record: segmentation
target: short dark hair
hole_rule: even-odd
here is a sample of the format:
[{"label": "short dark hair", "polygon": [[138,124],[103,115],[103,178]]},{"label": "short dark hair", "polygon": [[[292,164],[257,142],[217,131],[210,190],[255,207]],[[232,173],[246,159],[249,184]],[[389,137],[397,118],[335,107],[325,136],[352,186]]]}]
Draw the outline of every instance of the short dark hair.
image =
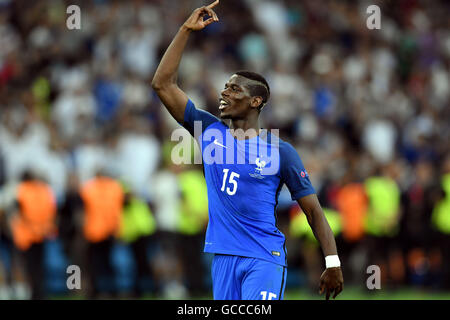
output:
[{"label": "short dark hair", "polygon": [[248,87],[251,95],[254,96],[259,96],[263,99],[262,103],[258,108],[258,110],[261,110],[264,105],[268,100],[270,96],[270,88],[268,83],[264,77],[257,73],[250,71],[242,70],[244,71],[241,71],[235,72],[235,74],[246,78],[252,80],[253,80],[258,82],[262,84],[248,85]]},{"label": "short dark hair", "polygon": [[32,181],[36,179],[36,175],[34,173],[31,169],[26,169],[21,175],[21,182],[25,182]]}]

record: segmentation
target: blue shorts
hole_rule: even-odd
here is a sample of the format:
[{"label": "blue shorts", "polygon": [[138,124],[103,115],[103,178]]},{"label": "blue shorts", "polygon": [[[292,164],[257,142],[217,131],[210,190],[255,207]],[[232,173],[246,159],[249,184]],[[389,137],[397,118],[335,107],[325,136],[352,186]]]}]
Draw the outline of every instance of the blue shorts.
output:
[{"label": "blue shorts", "polygon": [[213,296],[215,300],[283,300],[286,281],[286,267],[260,259],[229,255],[215,254],[212,264],[212,272]]}]

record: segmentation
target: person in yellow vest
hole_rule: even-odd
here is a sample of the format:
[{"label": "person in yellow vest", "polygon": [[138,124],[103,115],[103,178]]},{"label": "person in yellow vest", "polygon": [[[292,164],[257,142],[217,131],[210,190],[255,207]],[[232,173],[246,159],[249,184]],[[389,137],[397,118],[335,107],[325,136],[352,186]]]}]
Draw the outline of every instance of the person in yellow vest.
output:
[{"label": "person in yellow vest", "polygon": [[118,238],[129,245],[134,255],[134,260],[136,264],[136,275],[133,288],[133,297],[137,298],[142,297],[145,288],[143,288],[145,280],[149,280],[154,284],[154,278],[152,274],[148,257],[148,252],[150,237],[156,232],[156,221],[147,203],[134,194],[126,185],[122,185],[125,193],[123,211],[121,217],[119,233]]},{"label": "person in yellow vest", "polygon": [[19,209],[15,215],[11,218],[10,223],[14,244],[19,251],[23,253],[26,272],[29,278],[32,299],[41,299],[45,298],[45,283],[43,259],[44,259],[44,243],[46,239],[56,235],[57,230],[55,222],[57,210],[56,200],[53,192],[49,185],[34,176],[31,172],[27,171],[22,178],[22,182],[18,185],[16,198]]},{"label": "person in yellow vest", "polygon": [[400,285],[404,280],[404,261],[399,240],[401,200],[401,193],[396,181],[392,178],[395,168],[395,164],[389,164],[381,169],[378,175],[371,176],[365,180],[364,185],[368,200],[368,209],[365,224],[366,234],[367,232],[366,243],[369,254],[369,264],[374,264],[379,266],[381,270],[381,282],[389,286]]},{"label": "person in yellow vest", "polygon": [[90,284],[88,298],[96,298],[102,293],[108,293],[113,295],[116,293],[114,283],[114,272],[111,262],[111,253],[115,236],[119,233],[120,222],[123,206],[124,194],[121,186],[119,182],[100,172],[93,178],[82,185],[80,193],[84,206],[84,217],[83,234],[88,243],[87,264],[89,266]]},{"label": "person in yellow vest", "polygon": [[179,253],[182,262],[185,280],[189,294],[194,296],[204,294],[206,291],[203,281],[204,268],[203,261],[201,254],[205,234],[205,230],[208,219],[208,210],[207,189],[203,174],[200,170],[188,169],[178,174],[179,187],[181,192],[181,210],[178,223],[180,249]]},{"label": "person in yellow vest", "polygon": [[[320,248],[319,244],[314,235],[310,227],[306,216],[297,204],[294,204],[289,211],[290,222],[289,227],[289,232],[290,236],[301,240],[301,252],[306,273],[308,275],[307,282],[308,288],[315,290],[317,281],[320,277],[320,271],[322,268],[322,262]],[[340,214],[336,211],[329,208],[323,208],[325,216],[335,237],[341,233],[342,227],[342,222]]]},{"label": "person in yellow vest", "polygon": [[[441,285],[446,289],[450,289],[450,252],[449,248],[450,244],[450,171],[442,176],[441,183],[443,193],[440,199],[436,201],[436,203],[432,212],[431,220],[433,229],[438,233],[434,237],[435,246],[441,250],[435,254],[439,254],[442,258],[442,265],[441,269],[443,272],[443,282]],[[450,168],[450,160],[449,162],[449,170]]]},{"label": "person in yellow vest", "polygon": [[439,231],[440,233],[445,235],[450,236],[450,173],[446,173],[442,178],[442,186],[444,193],[444,197],[437,202],[433,210],[432,217],[432,223],[435,229]]}]

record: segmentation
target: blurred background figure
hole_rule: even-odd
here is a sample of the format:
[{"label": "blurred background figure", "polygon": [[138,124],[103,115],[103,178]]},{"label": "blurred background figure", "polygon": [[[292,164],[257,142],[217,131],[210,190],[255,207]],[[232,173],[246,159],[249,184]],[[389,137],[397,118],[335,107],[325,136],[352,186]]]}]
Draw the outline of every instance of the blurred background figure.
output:
[{"label": "blurred background figure", "polygon": [[208,204],[206,183],[202,171],[192,168],[187,168],[178,173],[178,177],[179,188],[181,192],[181,210],[178,222],[179,238],[178,243],[183,245],[178,247],[178,251],[182,262],[184,279],[189,295],[194,297],[207,294],[209,291],[205,284],[205,278],[208,279],[208,273],[204,270],[210,270],[204,267],[204,262],[205,258],[203,253],[204,239],[208,218]]},{"label": "blurred background figure", "polygon": [[[149,85],[158,61],[188,14],[205,2],[197,0],[78,1],[81,11],[81,30],[69,30],[66,25],[68,0],[37,1],[0,0],[0,298],[15,299],[31,298],[31,287],[38,296],[78,295],[87,297],[126,292],[145,298],[178,298],[208,295],[210,277],[206,272],[211,257],[201,253],[206,221],[204,186],[201,182],[201,166],[176,166],[171,160],[171,152],[177,141],[169,140],[174,129],[181,127],[169,115]],[[449,203],[450,143],[450,29],[448,0],[349,1],[227,0],[216,9],[221,21],[192,36],[180,67],[178,82],[197,105],[217,115],[219,92],[235,70],[249,69],[264,75],[272,88],[271,98],[261,114],[261,127],[279,129],[280,136],[297,148],[321,201],[334,225],[347,288],[355,287],[366,293],[367,266],[378,263],[382,270],[382,287],[394,290],[419,289],[427,293],[450,291],[450,208]],[[309,272],[324,262],[316,245],[308,240],[306,221],[282,188],[276,214],[280,229],[286,236],[290,270],[285,291],[315,287],[320,275]],[[58,234],[44,232],[42,242],[33,242],[23,251],[15,243],[11,217],[22,208],[15,205],[25,172],[39,172],[42,199],[49,199],[49,187],[56,207],[42,216],[58,226]],[[66,267],[71,264],[79,265],[82,272],[82,292],[66,289]],[[381,30],[367,30],[367,6],[377,4],[381,12]],[[42,262],[42,269],[33,270],[34,283],[29,278],[23,253],[31,249],[27,255]],[[128,186],[130,195],[126,203],[121,181]],[[111,177],[95,177],[99,167]],[[135,275],[148,280],[139,280],[136,288]]]},{"label": "blurred background figure", "polygon": [[155,288],[155,278],[150,264],[149,253],[149,248],[151,237],[156,232],[156,221],[147,203],[132,193],[128,187],[124,185],[124,198],[123,209],[121,217],[119,233],[118,238],[130,246],[136,266],[136,275],[133,284],[133,291],[132,296],[135,298],[142,298],[146,290],[145,285]]},{"label": "blurred background figure", "polygon": [[50,237],[56,236],[56,226],[55,222],[56,214],[56,199],[49,185],[42,181],[30,171],[26,171],[23,176],[16,192],[17,212],[10,219],[11,228],[14,244],[18,250],[22,252],[26,272],[31,288],[31,299],[42,299],[46,297],[45,278],[44,255],[44,241]]},{"label": "blurred background figure", "polygon": [[84,204],[80,193],[81,189],[79,184],[79,180],[76,174],[72,173],[68,176],[66,191],[64,199],[61,203],[59,209],[58,232],[59,238],[62,244],[63,250],[70,263],[83,267],[85,262],[83,258],[83,253],[86,251],[84,237],[82,230],[83,224]]},{"label": "blurred background figure", "polygon": [[1,186],[2,188],[6,181],[6,170],[4,162],[4,159],[1,148],[0,150],[0,188]]},{"label": "blurred background figure", "polygon": [[355,283],[363,281],[362,275],[358,271],[364,268],[364,257],[360,257],[362,252],[364,254],[361,243],[362,243],[366,233],[365,225],[368,205],[368,201],[365,189],[362,183],[355,181],[344,181],[343,185],[338,189],[336,196],[336,210],[340,213],[342,225],[342,232],[338,239],[338,244],[341,249],[343,262],[346,266],[346,270],[344,270],[345,276],[349,283]]},{"label": "blurred background figure", "polygon": [[402,270],[400,264],[401,260],[391,264],[394,255],[398,249],[399,243],[396,237],[399,231],[400,209],[400,191],[396,182],[391,175],[394,168],[390,166],[379,169],[374,176],[368,177],[364,183],[368,200],[367,223],[366,228],[368,236],[367,238],[369,251],[369,260],[380,267],[383,276],[382,281],[385,283],[394,284],[399,280],[404,280],[395,277],[402,277],[403,273],[399,275],[395,272],[398,268]]},{"label": "blurred background figure", "polygon": [[[323,267],[322,255],[320,251],[320,247],[310,227],[306,216],[298,205],[293,205],[290,210],[289,214],[290,218],[289,229],[289,235],[294,239],[300,239],[302,245],[292,254],[301,254],[301,267],[305,272],[301,273],[307,275],[307,279],[300,279],[299,281],[311,292],[317,291],[317,279],[320,277]],[[323,207],[324,213],[335,237],[340,235],[342,226],[342,222],[338,212],[329,208]]]},{"label": "blurred background figure", "polygon": [[443,278],[434,279],[440,281],[434,284],[440,283],[446,288],[450,288],[450,258],[447,250],[436,250],[436,247],[445,247],[449,244],[450,234],[450,164],[450,156],[445,159],[442,168],[445,173],[441,179],[441,187],[443,192],[436,196],[435,201],[435,205],[432,212],[432,222],[435,233],[433,244],[433,248],[430,254],[434,273],[442,274]]},{"label": "blurred background figure", "polygon": [[85,239],[88,243],[86,256],[89,276],[90,279],[89,298],[98,298],[102,294],[108,294],[113,296],[117,294],[115,285],[114,270],[111,262],[114,237],[120,231],[121,216],[124,203],[124,194],[121,186],[119,182],[98,171],[95,177],[82,185],[80,193],[84,204],[84,219],[83,232]]},{"label": "blurred background figure", "polygon": [[[156,235],[157,249],[154,260],[155,276],[157,280],[157,288],[158,292],[162,297],[169,298],[181,299],[186,297],[188,293],[184,281],[184,277],[182,264],[179,258],[180,247],[179,246],[179,219],[181,212],[181,190],[177,174],[181,171],[181,167],[172,163],[171,158],[171,153],[175,143],[166,140],[162,148],[162,156],[159,169],[153,178],[154,184],[158,188],[152,188],[152,199],[154,199],[155,217],[157,225],[157,231]],[[200,277],[197,273],[196,278]]]}]

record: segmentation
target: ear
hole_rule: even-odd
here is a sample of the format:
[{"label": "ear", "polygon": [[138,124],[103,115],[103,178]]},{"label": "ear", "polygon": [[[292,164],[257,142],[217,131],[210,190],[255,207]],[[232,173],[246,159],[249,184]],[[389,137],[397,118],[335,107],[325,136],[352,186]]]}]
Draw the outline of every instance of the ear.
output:
[{"label": "ear", "polygon": [[255,108],[259,107],[262,103],[263,101],[262,97],[258,96],[254,97],[252,97],[251,104],[251,106]]}]

